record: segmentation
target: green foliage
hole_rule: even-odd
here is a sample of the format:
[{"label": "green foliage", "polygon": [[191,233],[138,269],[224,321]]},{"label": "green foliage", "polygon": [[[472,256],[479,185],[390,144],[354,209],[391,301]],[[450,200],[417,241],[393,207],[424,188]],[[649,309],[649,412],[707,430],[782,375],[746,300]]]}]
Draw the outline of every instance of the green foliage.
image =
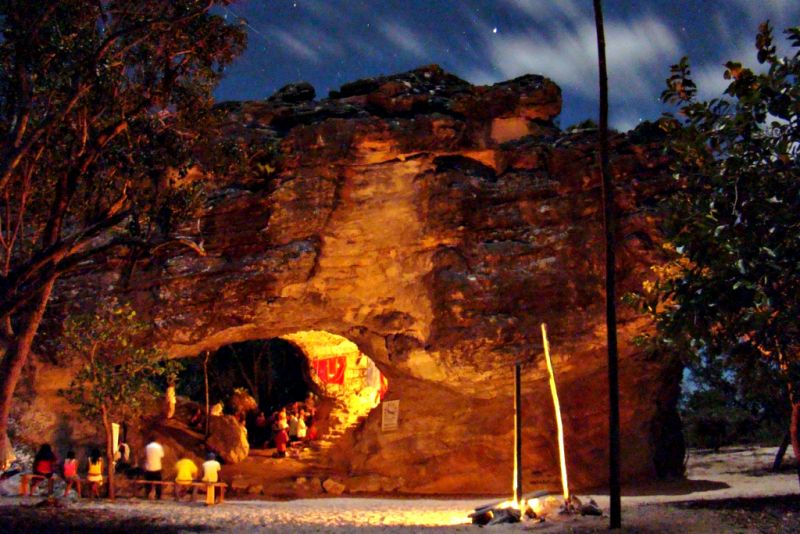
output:
[{"label": "green foliage", "polygon": [[[711,365],[724,370],[723,376],[737,385],[727,398],[741,403],[750,389],[779,388],[770,392],[774,399],[785,389],[786,380],[796,384],[800,329],[800,199],[800,28],[786,30],[794,53],[786,57],[778,57],[769,24],[762,24],[755,42],[761,67],[757,72],[731,61],[725,65],[724,77],[731,81],[722,97],[700,102],[686,57],[673,67],[662,99],[679,107],[678,115],[662,122],[672,154],[676,191],[663,205],[665,235],[673,260],[657,269],[656,275],[633,300],[657,321],[658,337],[647,340],[659,350],[681,354],[695,371]],[[753,376],[766,373],[772,380],[755,382]]]},{"label": "green foliage", "polygon": [[124,420],[139,415],[146,402],[164,394],[158,382],[178,372],[181,367],[179,362],[167,358],[166,354],[156,348],[140,345],[148,326],[137,318],[136,312],[127,304],[104,307],[95,313],[70,317],[66,322],[61,348],[62,355],[69,360],[83,364],[71,382],[69,387],[60,391],[63,396],[78,407],[82,415],[92,418],[101,417],[104,409],[112,420]]},{"label": "green foliage", "polygon": [[91,3],[83,0],[11,0],[0,3],[0,208],[5,214],[0,224],[0,317],[4,320],[24,305],[49,279],[112,247],[124,247],[145,255],[147,248],[171,241],[203,200],[202,184],[190,177],[188,170],[199,163],[196,155],[217,125],[212,93],[224,70],[244,48],[246,35],[241,25],[231,25],[211,8],[228,0],[105,0]]}]

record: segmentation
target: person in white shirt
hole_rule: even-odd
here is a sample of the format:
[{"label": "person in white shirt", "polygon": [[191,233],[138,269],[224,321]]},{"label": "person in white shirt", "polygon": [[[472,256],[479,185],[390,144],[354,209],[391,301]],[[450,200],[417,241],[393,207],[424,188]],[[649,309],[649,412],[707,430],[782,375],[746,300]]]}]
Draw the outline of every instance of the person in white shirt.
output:
[{"label": "person in white shirt", "polygon": [[215,483],[219,481],[219,472],[221,469],[221,464],[216,459],[216,455],[213,453],[208,453],[206,461],[202,465],[203,472],[202,481],[204,482]]},{"label": "person in white shirt", "polygon": [[[150,481],[156,481],[160,482],[162,479],[162,460],[164,457],[164,449],[153,437],[145,449],[145,462],[144,466],[145,474],[145,480]],[[159,484],[149,484],[145,486],[149,497],[152,498],[153,492],[153,488],[155,485],[155,495],[160,500],[162,486]]]},{"label": "person in white shirt", "polygon": [[[202,465],[203,475],[201,481],[209,483],[215,483],[219,482],[219,472],[221,469],[221,465],[216,459],[216,455],[213,453],[208,453],[206,461]],[[215,486],[214,491],[214,498],[217,499],[217,489]]]},{"label": "person in white shirt", "polygon": [[300,441],[305,441],[307,434],[307,426],[305,421],[306,413],[301,409],[299,415],[297,419],[297,439]]}]

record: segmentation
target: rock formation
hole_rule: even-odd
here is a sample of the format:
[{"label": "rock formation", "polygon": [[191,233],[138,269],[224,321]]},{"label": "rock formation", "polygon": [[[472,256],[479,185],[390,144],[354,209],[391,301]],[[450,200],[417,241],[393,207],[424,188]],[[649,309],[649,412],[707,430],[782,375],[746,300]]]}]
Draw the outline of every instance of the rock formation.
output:
[{"label": "rock formation", "polygon": [[[601,207],[595,130],[560,131],[553,123],[561,109],[561,90],[547,78],[531,75],[490,86],[473,86],[433,66],[398,75],[353,82],[319,101],[310,85],[288,86],[266,101],[221,104],[227,116],[219,138],[234,149],[256,149],[258,156],[243,163],[243,172],[210,178],[194,171],[185,180],[204,180],[208,198],[197,225],[186,226],[184,234],[202,243],[207,255],[172,249],[138,266],[122,288],[113,259],[61,282],[57,293],[62,301],[78,301],[114,286],[153,322],[153,338],[175,357],[188,356],[232,342],[279,337],[302,331],[323,331],[345,337],[376,362],[389,381],[388,399],[400,400],[399,429],[382,433],[380,407],[344,437],[325,459],[334,470],[359,480],[374,476],[402,492],[511,493],[513,362],[523,361],[524,491],[554,484],[558,475],[555,423],[546,378],[539,324],[548,323],[564,418],[570,479],[575,489],[605,484],[607,469],[607,400]],[[621,304],[619,318],[623,479],[652,477],[682,464],[682,450],[674,424],[680,369],[674,362],[648,355],[631,343],[634,336],[650,328],[643,318]],[[662,148],[644,131],[612,136],[612,164],[620,213],[618,265],[620,295],[638,287],[659,258],[657,227],[649,211],[666,185]],[[43,370],[37,383],[51,385]]]}]

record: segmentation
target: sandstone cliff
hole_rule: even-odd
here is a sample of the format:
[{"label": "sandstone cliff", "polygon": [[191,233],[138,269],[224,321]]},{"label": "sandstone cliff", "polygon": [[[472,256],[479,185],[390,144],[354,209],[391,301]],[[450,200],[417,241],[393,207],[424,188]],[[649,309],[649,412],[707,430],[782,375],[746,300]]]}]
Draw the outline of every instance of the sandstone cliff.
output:
[{"label": "sandstone cliff", "polygon": [[[402,492],[509,492],[511,479],[513,362],[524,361],[524,481],[527,489],[552,484],[558,472],[554,423],[538,324],[548,323],[564,415],[570,473],[574,488],[604,484],[606,473],[607,413],[601,209],[595,131],[562,132],[553,123],[561,108],[560,88],[546,78],[532,75],[487,87],[475,87],[432,66],[400,75],[350,83],[320,101],[308,85],[289,86],[265,102],[224,103],[227,118],[221,136],[233,147],[265,147],[258,159],[240,174],[214,179],[192,174],[188,179],[205,180],[209,195],[198,225],[185,230],[205,246],[205,258],[182,250],[139,266],[122,291],[108,266],[61,282],[60,300],[78,300],[115,286],[152,319],[154,338],[178,358],[241,340],[280,337],[300,331],[321,330],[353,340],[390,380],[388,398],[401,400],[399,430],[381,433],[379,409],[341,439],[326,461],[350,476],[377,474],[394,479]],[[628,308],[619,308],[623,478],[648,477],[682,460],[680,448],[671,449],[680,369],[671,362],[644,355],[630,340],[649,325]],[[647,211],[665,185],[662,149],[645,135],[615,135],[611,141],[619,211],[619,295],[638,286],[658,258],[656,225]],[[38,386],[43,392],[48,382],[43,372]]]}]

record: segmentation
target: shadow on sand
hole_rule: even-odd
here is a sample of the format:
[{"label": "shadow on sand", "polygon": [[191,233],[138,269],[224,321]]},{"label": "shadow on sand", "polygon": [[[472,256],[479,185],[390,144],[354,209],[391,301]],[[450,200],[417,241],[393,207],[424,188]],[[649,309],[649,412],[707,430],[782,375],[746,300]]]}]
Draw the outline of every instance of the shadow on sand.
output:
[{"label": "shadow on sand", "polygon": [[[698,492],[722,490],[731,486],[723,482],[707,480],[676,479],[662,481],[625,484],[622,488],[622,495],[628,497],[642,496],[687,495]],[[604,489],[587,492],[577,492],[579,495],[583,493],[595,495],[608,495],[608,491]]]}]

